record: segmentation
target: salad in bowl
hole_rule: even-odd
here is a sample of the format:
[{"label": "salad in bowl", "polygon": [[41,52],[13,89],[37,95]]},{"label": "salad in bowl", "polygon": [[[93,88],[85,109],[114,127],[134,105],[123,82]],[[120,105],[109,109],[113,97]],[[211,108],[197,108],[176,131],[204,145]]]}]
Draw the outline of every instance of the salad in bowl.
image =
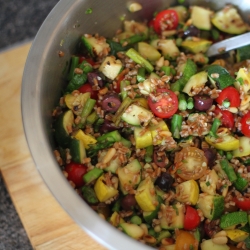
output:
[{"label": "salad in bowl", "polygon": [[[205,53],[213,43],[247,32],[249,28],[238,11],[236,6],[228,5],[217,11],[196,5],[188,6],[176,5],[155,13],[150,20],[143,22],[124,20],[122,29],[118,30],[113,37],[105,37],[100,34],[83,34],[80,43],[71,59],[67,75],[67,83],[57,106],[53,112],[53,130],[56,143],[54,154],[61,169],[72,186],[88,205],[112,225],[134,239],[158,249],[172,250],[197,249],[206,250],[212,248],[220,250],[235,249],[250,249],[250,227],[249,223],[250,199],[249,185],[250,173],[250,81],[250,46],[242,47],[223,55],[225,47],[220,49],[221,55],[215,58],[208,58]],[[137,4],[131,9],[139,12],[141,6]]]}]

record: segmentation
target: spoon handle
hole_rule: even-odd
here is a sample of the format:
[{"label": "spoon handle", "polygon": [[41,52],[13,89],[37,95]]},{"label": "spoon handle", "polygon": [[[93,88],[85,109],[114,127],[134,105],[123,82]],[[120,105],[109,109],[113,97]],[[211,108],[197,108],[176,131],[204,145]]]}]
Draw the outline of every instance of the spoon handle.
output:
[{"label": "spoon handle", "polygon": [[226,39],[217,43],[215,43],[212,45],[211,45],[206,54],[209,57],[215,56],[229,51],[234,49],[242,47],[250,44],[250,32],[239,35],[228,39]]}]

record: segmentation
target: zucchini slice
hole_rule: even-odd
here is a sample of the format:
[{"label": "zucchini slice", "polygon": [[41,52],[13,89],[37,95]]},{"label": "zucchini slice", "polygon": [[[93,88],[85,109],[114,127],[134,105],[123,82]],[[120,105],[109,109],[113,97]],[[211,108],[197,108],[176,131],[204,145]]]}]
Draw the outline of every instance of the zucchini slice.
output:
[{"label": "zucchini slice", "polygon": [[69,145],[71,140],[70,133],[72,131],[70,131],[74,123],[74,116],[72,111],[70,110],[68,110],[60,115],[56,121],[55,124],[54,129],[55,127],[55,138],[58,144],[63,148],[67,148]]},{"label": "zucchini slice", "polygon": [[218,29],[224,32],[231,34],[241,34],[247,31],[247,25],[243,20],[239,14],[238,15],[237,9],[232,6],[228,5],[223,9],[215,13],[215,14],[211,21]]}]

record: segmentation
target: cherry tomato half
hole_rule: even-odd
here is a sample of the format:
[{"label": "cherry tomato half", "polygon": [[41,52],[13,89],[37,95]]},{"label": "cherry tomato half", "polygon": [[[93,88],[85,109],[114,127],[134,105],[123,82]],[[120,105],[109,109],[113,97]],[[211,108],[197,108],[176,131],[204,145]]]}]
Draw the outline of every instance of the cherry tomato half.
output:
[{"label": "cherry tomato half", "polygon": [[238,91],[234,87],[230,86],[225,88],[224,88],[220,93],[218,97],[216,98],[216,102],[220,105],[226,108],[232,107],[236,107],[236,108],[240,106],[240,95]]},{"label": "cherry tomato half", "polygon": [[83,85],[78,89],[80,93],[83,93],[90,92],[91,96],[91,98],[96,100],[98,97],[98,91],[93,90],[93,89],[90,83],[86,83]]},{"label": "cherry tomato half", "polygon": [[241,124],[241,132],[246,136],[250,137],[250,110],[249,112],[245,114],[242,118],[240,122]]},{"label": "cherry tomato half", "polygon": [[163,10],[156,15],[153,25],[154,25],[154,29],[159,35],[162,31],[169,30],[173,30],[177,28],[178,24],[178,15],[176,11],[174,10]]},{"label": "cherry tomato half", "polygon": [[173,91],[166,89],[162,89],[158,88],[154,97],[150,96],[148,98],[148,102],[149,106],[152,111],[157,117],[164,118],[168,118],[175,114],[178,109],[178,100],[177,96]]},{"label": "cherry tomato half", "polygon": [[182,179],[187,180],[192,180],[190,179],[196,180],[204,176],[207,170],[207,159],[203,151],[198,148],[194,147],[186,147],[182,149],[182,150],[175,154],[175,158],[174,160],[176,171],[176,172]]},{"label": "cherry tomato half", "polygon": [[184,229],[187,230],[192,230],[196,228],[200,223],[200,217],[196,209],[188,205],[186,207],[186,211],[184,219]]},{"label": "cherry tomato half", "polygon": [[245,198],[246,197],[242,198],[238,199],[240,198],[234,198],[233,200],[238,208],[239,208],[245,211],[250,210],[250,198]]},{"label": "cherry tomato half", "polygon": [[175,249],[182,250],[190,249],[197,250],[198,250],[198,244],[199,244],[197,240],[196,240],[194,236],[191,232],[180,230],[177,235],[175,245]]},{"label": "cherry tomato half", "polygon": [[214,111],[214,112],[216,116],[220,115],[222,117],[220,117],[222,125],[228,128],[233,129],[234,125],[234,117],[232,113],[227,110],[223,110],[218,107],[216,107]]},{"label": "cherry tomato half", "polygon": [[72,162],[68,164],[67,164],[65,168],[65,170],[68,174],[68,175],[67,179],[73,182],[76,186],[76,187],[80,187],[84,185],[83,177],[87,171],[87,167],[85,165],[77,163]]}]

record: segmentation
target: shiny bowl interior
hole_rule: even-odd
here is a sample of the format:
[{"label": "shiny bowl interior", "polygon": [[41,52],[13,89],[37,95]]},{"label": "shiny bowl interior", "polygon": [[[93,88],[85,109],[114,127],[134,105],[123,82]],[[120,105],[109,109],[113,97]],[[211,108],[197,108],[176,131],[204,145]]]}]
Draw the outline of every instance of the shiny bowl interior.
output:
[{"label": "shiny bowl interior", "polygon": [[[174,0],[137,0],[143,7],[140,12],[130,13],[127,9],[127,5],[130,0],[61,0],[55,7],[44,22],[37,35],[34,41],[28,56],[23,76],[21,104],[24,129],[30,150],[36,166],[44,180],[54,196],[70,216],[89,234],[109,249],[129,249],[146,250],[151,248],[133,240],[103,220],[76,194],[63,175],[54,157],[53,152],[54,144],[51,132],[51,117],[52,111],[58,102],[62,88],[65,86],[64,75],[65,68],[79,41],[80,36],[85,33],[93,34],[98,33],[106,37],[112,37],[117,29],[122,27],[122,18],[129,20],[141,20],[150,19],[154,11],[160,10],[176,3]],[[191,0],[186,3],[208,6],[214,9],[222,8],[228,1]],[[250,12],[250,2],[247,0],[231,0],[230,3],[236,5],[246,18]],[[59,51],[64,51],[64,57],[57,56]],[[84,13],[91,7],[93,13],[89,14]]]}]

